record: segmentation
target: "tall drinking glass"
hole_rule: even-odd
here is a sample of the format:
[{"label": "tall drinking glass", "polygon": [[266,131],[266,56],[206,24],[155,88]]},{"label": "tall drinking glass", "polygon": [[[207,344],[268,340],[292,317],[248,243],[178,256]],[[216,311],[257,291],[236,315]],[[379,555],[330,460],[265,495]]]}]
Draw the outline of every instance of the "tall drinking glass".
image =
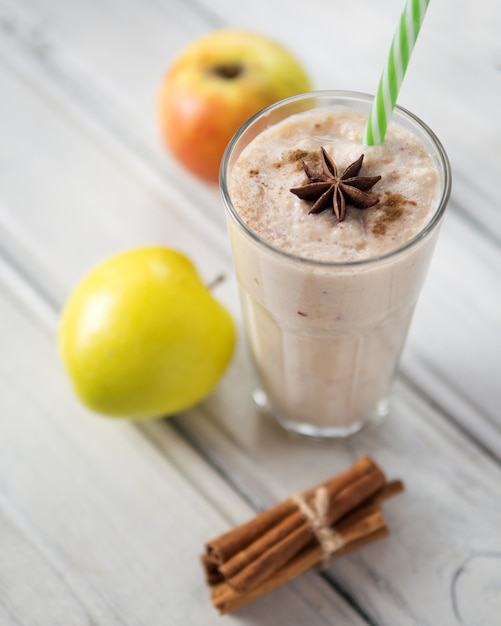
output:
[{"label": "tall drinking glass", "polygon": [[246,336],[259,383],[254,396],[259,405],[266,406],[284,428],[297,433],[318,437],[346,437],[357,431],[369,421],[387,415],[391,387],[413,313],[429,264],[450,192],[451,181],[449,163],[443,147],[430,129],[413,114],[397,106],[391,120],[416,136],[430,156],[437,173],[439,188],[436,205],[427,223],[406,242],[387,252],[361,260],[337,262],[317,261],[285,251],[259,236],[241,216],[232,196],[230,183],[235,162],[251,141],[266,129],[295,114],[318,111],[351,111],[368,115],[373,97],[360,93],[328,91],[305,94],[287,99],[267,108],[249,120],[236,134],[229,145],[222,162],[220,180],[240,292]]}]

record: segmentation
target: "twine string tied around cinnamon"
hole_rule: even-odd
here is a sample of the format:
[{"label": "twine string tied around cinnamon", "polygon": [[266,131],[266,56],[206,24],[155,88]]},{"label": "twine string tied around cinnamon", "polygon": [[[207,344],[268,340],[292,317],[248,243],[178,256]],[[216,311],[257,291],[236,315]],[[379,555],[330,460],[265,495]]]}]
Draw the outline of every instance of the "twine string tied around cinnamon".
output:
[{"label": "twine string tied around cinnamon", "polygon": [[342,537],[333,527],[329,526],[328,519],[329,495],[327,490],[324,486],[320,486],[315,491],[309,505],[303,494],[292,494],[290,497],[308,523],[312,532],[317,540],[321,550],[321,567],[325,568],[332,555],[344,545],[344,541]]}]

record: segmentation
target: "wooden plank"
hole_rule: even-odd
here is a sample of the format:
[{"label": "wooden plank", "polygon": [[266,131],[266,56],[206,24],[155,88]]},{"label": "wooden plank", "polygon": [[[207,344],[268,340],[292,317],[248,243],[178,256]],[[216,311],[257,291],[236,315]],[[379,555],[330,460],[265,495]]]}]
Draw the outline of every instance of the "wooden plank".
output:
[{"label": "wooden plank", "polygon": [[[136,17],[149,5],[120,5],[102,6],[97,17],[85,3],[78,5],[85,9],[83,15],[77,11],[69,11],[66,3],[39,5],[27,9],[16,2],[4,0],[0,6],[0,22],[5,24],[5,36],[0,41],[0,62],[25,79],[32,90],[45,92],[47,104],[66,116],[76,116],[91,134],[98,127],[101,141],[114,147],[119,142],[122,151],[148,179],[154,178],[162,188],[175,179],[183,199],[200,208],[200,220],[207,216],[224,228],[224,222],[216,191],[187,174],[170,156],[162,145],[158,128],[157,103],[161,81],[178,47],[178,37],[182,34],[184,46],[190,39],[187,28],[160,9],[149,14],[150,26],[147,32],[136,31],[145,21]],[[103,47],[96,45],[95,28],[108,28]],[[151,41],[160,49],[148,52],[148,45],[133,46],[130,41]],[[119,27],[115,15],[121,15],[133,30],[128,35],[124,24]],[[177,16],[187,16],[183,4],[177,0]],[[48,76],[53,87],[46,93]],[[117,55],[110,55],[109,50],[117,50]]]},{"label": "wooden plank", "polygon": [[[214,224],[203,205],[192,204],[181,191],[164,182],[155,172],[147,172],[115,144],[104,131],[98,131],[80,117],[75,118],[67,103],[52,92],[41,96],[30,80],[37,82],[36,72],[20,82],[10,71],[0,67],[1,89],[8,93],[13,112],[1,127],[3,141],[0,150],[0,161],[5,179],[1,197],[11,205],[0,207],[0,220],[7,248],[11,239],[27,248],[27,266],[36,265],[34,255],[44,268],[51,262],[54,270],[54,254],[60,258],[81,257],[79,268],[71,268],[69,264],[59,264],[54,274],[53,296],[61,301],[68,292],[67,284],[73,284],[95,263],[119,249],[133,246],[162,243],[178,246],[191,255],[206,271],[207,281],[224,272],[229,265],[229,247],[224,230]],[[75,127],[85,129],[83,135],[75,134]],[[64,166],[64,179],[59,175]],[[200,240],[199,229],[205,233]],[[73,238],[77,234],[78,244]],[[57,135],[57,141],[50,140]]]},{"label": "wooden plank", "polygon": [[408,379],[429,395],[452,420],[456,421],[492,453],[496,458],[501,459],[501,421],[498,409],[501,399],[496,373],[501,363],[501,293],[499,287],[501,272],[501,256],[497,247],[486,245],[472,228],[452,212],[447,218],[426,283],[417,308],[406,349],[403,355],[402,370]]}]

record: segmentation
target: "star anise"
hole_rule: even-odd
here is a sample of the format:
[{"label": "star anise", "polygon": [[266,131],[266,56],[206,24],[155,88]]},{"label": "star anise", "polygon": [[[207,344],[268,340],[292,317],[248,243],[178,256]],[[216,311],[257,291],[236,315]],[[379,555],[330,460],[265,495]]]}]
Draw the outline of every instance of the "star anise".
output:
[{"label": "star anise", "polygon": [[317,172],[312,170],[306,162],[301,163],[310,182],[300,187],[289,189],[292,193],[302,199],[315,202],[308,214],[316,214],[322,212],[331,206],[334,214],[338,221],[343,221],[346,213],[346,204],[351,204],[360,209],[366,209],[380,202],[378,198],[367,193],[381,178],[381,176],[366,177],[362,176],[357,176],[361,168],[364,157],[363,153],[355,162],[350,165],[338,176],[336,165],[322,146],[320,159],[321,169]]}]

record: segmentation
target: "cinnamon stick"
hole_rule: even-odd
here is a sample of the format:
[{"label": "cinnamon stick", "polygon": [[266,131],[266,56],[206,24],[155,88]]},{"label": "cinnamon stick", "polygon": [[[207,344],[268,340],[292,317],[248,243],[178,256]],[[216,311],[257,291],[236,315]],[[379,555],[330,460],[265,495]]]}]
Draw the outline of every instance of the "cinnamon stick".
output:
[{"label": "cinnamon stick", "polygon": [[[317,544],[300,553],[273,576],[264,581],[259,585],[244,593],[240,592],[227,582],[222,583],[214,587],[211,594],[211,600],[216,609],[222,614],[228,613],[288,582],[318,564],[322,557],[321,549]],[[334,554],[333,558],[347,553],[387,536],[389,532],[380,511],[376,510],[358,522],[356,526],[340,531],[345,541],[343,548]]]},{"label": "cinnamon stick", "polygon": [[[275,589],[295,578],[315,566],[321,561],[322,555],[321,549],[318,545],[314,545],[299,554],[273,576],[251,590],[244,593],[239,592],[226,582],[219,584],[213,588],[211,595],[211,601],[220,614],[226,614]],[[382,518],[372,519],[368,524],[364,522],[364,526],[354,526],[350,529],[353,520],[365,520],[368,510],[387,499],[396,495],[404,489],[403,483],[398,480],[387,484],[375,494],[370,503],[343,519],[339,524],[338,531],[345,541],[345,545],[333,554],[331,558],[337,558],[388,536],[389,531]]]},{"label": "cinnamon stick", "polygon": [[[257,549],[262,551],[275,542],[275,537],[272,533],[267,539],[263,539],[269,531],[273,531],[280,522],[291,515],[301,520],[297,510],[297,506],[292,500],[288,499],[283,502],[225,533],[210,542],[206,545],[206,551],[210,558],[219,563],[226,563],[235,555],[239,553],[258,540],[263,541]],[[360,477],[377,467],[374,462],[369,456],[365,455],[359,459],[346,471],[323,483],[312,488],[305,492],[305,497],[308,501],[320,486],[326,487],[330,493],[334,494],[350,484],[355,478]],[[249,561],[253,559],[256,549],[247,553]]]},{"label": "cinnamon stick", "polygon": [[202,564],[205,572],[206,583],[210,586],[214,586],[224,581],[224,576],[219,572],[217,563],[206,554],[202,554],[201,559]]},{"label": "cinnamon stick", "polygon": [[[282,524],[276,531],[278,540],[270,547],[246,564],[235,575],[227,576],[222,565],[219,569],[229,583],[236,589],[240,591],[247,591],[258,585],[277,571],[299,552],[315,540],[315,534],[308,520],[305,520],[301,513],[296,511],[293,517],[298,518],[298,525],[285,533]],[[357,478],[338,492],[328,493],[331,504],[327,514],[327,522],[330,527],[344,515],[353,509],[383,486],[385,481],[384,475],[379,468],[375,467],[367,473]]]},{"label": "cinnamon stick", "polygon": [[[222,613],[228,612],[280,585],[329,557],[336,557],[383,537],[389,533],[379,506],[382,501],[399,493],[403,488],[401,481],[386,482],[384,474],[370,457],[366,456],[360,459],[347,471],[303,493],[297,504],[294,499],[289,499],[208,543],[202,561],[208,583],[213,589],[211,597],[214,606]],[[301,501],[310,506],[321,489],[327,500],[321,519],[323,529],[333,528],[335,539],[341,538],[339,543],[330,544],[327,554],[316,526],[318,519],[310,517],[311,508],[304,509]]]}]

